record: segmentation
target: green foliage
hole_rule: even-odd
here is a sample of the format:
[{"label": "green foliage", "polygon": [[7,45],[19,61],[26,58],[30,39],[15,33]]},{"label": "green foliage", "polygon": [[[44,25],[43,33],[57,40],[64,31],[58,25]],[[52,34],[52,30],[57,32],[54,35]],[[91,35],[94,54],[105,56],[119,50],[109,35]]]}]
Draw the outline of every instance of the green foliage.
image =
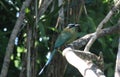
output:
[{"label": "green foliage", "polygon": [[[56,0],[54,5],[55,7],[52,11],[52,5],[49,6],[47,10],[39,19],[39,21],[37,25],[37,29],[38,35],[37,33],[37,38],[35,41],[35,47],[36,47],[40,48],[37,50],[38,54],[37,60],[36,60],[38,67],[44,65],[44,64],[46,60],[46,55],[48,52],[48,51],[52,50],[54,45],[54,41],[56,40],[57,34],[60,30],[56,29],[55,26],[57,22],[58,12],[61,8],[63,6],[62,4],[59,8],[58,5],[56,4],[58,4]],[[6,48],[8,43],[9,37],[16,21],[16,14],[19,10],[21,6],[21,5],[24,0],[9,0],[13,3],[11,3],[6,0],[2,0],[1,2],[0,0],[0,22],[0,63],[2,64],[3,62],[4,57]],[[79,23],[81,24],[81,30],[80,35],[82,36],[86,34],[91,33],[95,31],[98,25],[110,10],[113,4],[113,0],[85,0],[85,4],[87,12],[87,14],[83,13],[85,12],[83,11],[80,17]],[[118,44],[118,35],[111,35],[107,36],[100,38],[95,42],[90,51],[96,54],[99,54],[100,51],[102,51],[104,56],[105,66],[105,71],[106,77],[113,77],[115,64],[116,55]],[[25,20],[29,22],[24,22],[25,26],[18,35],[19,39],[18,41],[19,41],[17,46],[15,46],[13,55],[11,57],[11,62],[10,66],[9,77],[13,77],[18,76],[19,70],[20,70],[22,65],[21,66],[22,60],[21,62],[22,56],[22,54],[26,53],[26,48],[25,48],[27,36],[26,31],[26,24],[30,24],[33,28],[35,25],[34,10],[30,8],[26,8],[25,10],[26,16]],[[119,13],[116,13],[110,20],[109,22],[105,24],[105,27],[109,27],[112,26],[117,23],[118,19],[119,19],[120,15]],[[71,74],[72,68],[66,70],[65,77],[72,75]],[[68,19],[66,15],[65,18],[68,21],[74,22],[75,21],[74,16],[73,16]],[[72,5],[69,7],[72,7],[77,8],[76,3],[73,1]],[[65,3],[66,8],[63,9],[65,9],[64,13],[65,12],[70,8],[67,7],[67,3]],[[7,28],[7,31],[3,31],[4,28]],[[77,74],[74,72],[76,75],[73,77],[77,77]],[[2,66],[2,65],[0,65],[0,69]],[[34,7],[32,4],[31,7]]]},{"label": "green foliage", "polygon": [[25,13],[30,13],[30,9],[28,8],[26,8],[25,11]]},{"label": "green foliage", "polygon": [[[84,14],[81,18],[82,18],[80,21],[81,24],[82,22],[82,26],[81,28],[83,29],[80,31],[87,34],[88,33],[94,32],[98,24],[99,24],[109,11],[112,6],[112,1],[110,0],[103,0],[103,1],[101,0],[97,2],[90,0],[86,0],[89,2],[86,2],[87,6],[86,4],[87,14],[89,15],[85,16]],[[114,71],[115,63],[116,55],[118,44],[118,35],[108,35],[110,36],[106,36],[98,39],[93,45],[91,49],[91,52],[93,52],[97,54],[101,51],[103,52],[105,64],[105,73],[107,77],[113,77],[114,75]],[[113,15],[113,16],[108,23],[105,24],[105,27],[109,27],[114,25],[116,24],[119,17],[119,14],[115,13],[117,14]],[[108,68],[108,63],[109,64],[112,64],[110,65],[109,66]],[[110,8],[109,6],[110,4]],[[96,8],[93,8],[94,7]]]}]

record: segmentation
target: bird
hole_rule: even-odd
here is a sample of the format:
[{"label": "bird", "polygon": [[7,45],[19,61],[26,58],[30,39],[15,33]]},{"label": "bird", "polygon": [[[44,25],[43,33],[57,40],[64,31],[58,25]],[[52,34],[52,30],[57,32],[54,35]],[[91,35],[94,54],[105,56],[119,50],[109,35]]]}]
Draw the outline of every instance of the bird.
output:
[{"label": "bird", "polygon": [[58,36],[56,41],[55,42],[54,48],[48,60],[41,70],[38,75],[41,75],[45,68],[51,61],[53,57],[57,51],[58,48],[65,44],[68,44],[76,39],[78,34],[76,33],[78,33],[77,30],[78,26],[81,26],[78,24],[68,24],[66,28],[63,29],[63,32],[62,30],[59,36]]}]

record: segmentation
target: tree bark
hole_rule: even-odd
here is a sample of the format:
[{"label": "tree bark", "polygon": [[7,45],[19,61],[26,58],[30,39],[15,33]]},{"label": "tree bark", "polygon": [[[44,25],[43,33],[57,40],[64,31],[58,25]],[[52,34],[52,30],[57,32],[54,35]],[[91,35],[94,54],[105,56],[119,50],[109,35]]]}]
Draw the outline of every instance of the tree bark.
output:
[{"label": "tree bark", "polygon": [[28,6],[29,8],[29,6],[31,2],[31,0],[26,0],[23,4],[21,9],[19,18],[17,20],[14,28],[10,36],[10,37],[7,48],[6,47],[6,52],[3,64],[1,72],[0,77],[6,77],[7,75],[10,62],[10,58],[13,52],[14,45],[15,39],[18,33],[24,19],[25,15],[25,10]]}]

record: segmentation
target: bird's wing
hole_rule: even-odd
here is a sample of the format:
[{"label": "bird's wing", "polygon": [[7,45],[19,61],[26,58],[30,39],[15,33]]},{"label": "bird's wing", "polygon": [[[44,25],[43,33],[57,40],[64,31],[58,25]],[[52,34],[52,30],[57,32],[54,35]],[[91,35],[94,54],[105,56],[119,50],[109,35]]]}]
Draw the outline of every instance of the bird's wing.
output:
[{"label": "bird's wing", "polygon": [[61,33],[58,37],[55,43],[55,48],[58,48],[59,47],[68,41],[72,36],[73,35],[69,32],[64,31],[62,32]]}]

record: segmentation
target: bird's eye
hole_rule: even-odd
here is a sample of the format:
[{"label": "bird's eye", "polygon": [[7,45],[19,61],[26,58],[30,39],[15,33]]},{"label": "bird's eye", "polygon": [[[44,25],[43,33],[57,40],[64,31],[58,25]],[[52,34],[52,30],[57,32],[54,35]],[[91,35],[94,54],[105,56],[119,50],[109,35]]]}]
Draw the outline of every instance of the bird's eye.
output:
[{"label": "bird's eye", "polygon": [[75,26],[75,24],[68,24],[68,27],[71,28]]}]

